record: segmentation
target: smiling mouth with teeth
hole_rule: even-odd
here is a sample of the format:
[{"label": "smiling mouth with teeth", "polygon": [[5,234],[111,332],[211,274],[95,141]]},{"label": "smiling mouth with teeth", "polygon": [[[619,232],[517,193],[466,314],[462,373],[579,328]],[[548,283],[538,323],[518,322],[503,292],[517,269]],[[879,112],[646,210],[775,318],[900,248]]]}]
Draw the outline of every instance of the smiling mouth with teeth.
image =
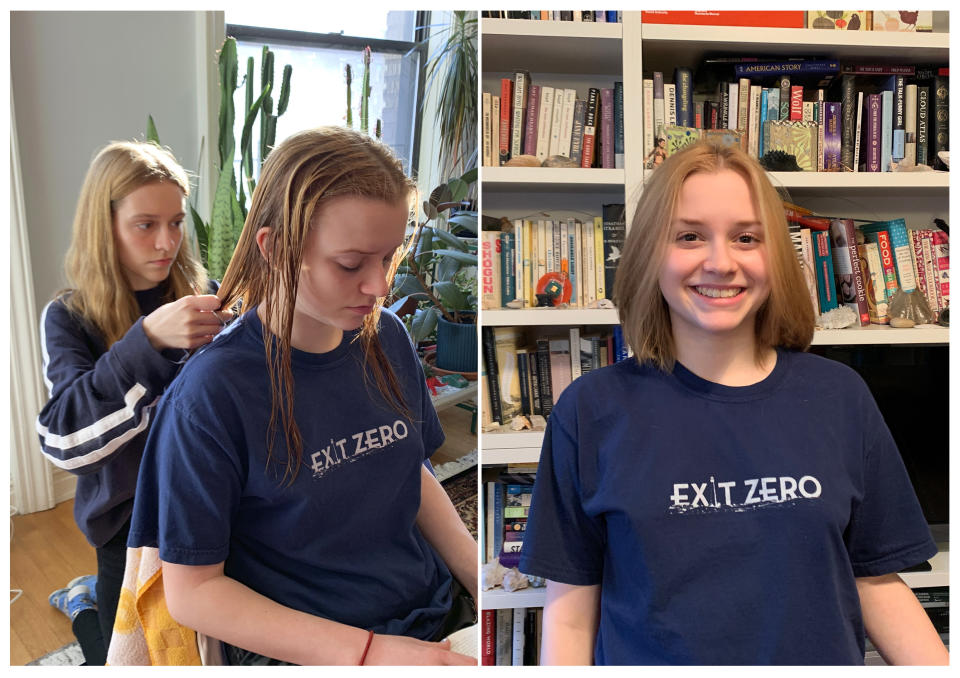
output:
[{"label": "smiling mouth with teeth", "polygon": [[709,287],[695,286],[695,289],[700,295],[715,298],[728,298],[736,296],[742,292],[744,288],[739,287],[731,288],[723,288]]}]

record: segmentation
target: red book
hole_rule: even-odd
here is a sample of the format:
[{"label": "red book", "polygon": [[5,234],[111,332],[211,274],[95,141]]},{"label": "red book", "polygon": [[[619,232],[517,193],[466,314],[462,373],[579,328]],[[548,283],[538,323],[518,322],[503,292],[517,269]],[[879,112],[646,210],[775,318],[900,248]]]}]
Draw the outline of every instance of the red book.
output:
[{"label": "red book", "polygon": [[597,88],[590,88],[589,90],[585,115],[582,149],[581,168],[588,168],[592,167],[594,158],[596,130],[598,119],[600,100],[600,90]]},{"label": "red book", "polygon": [[799,85],[791,85],[790,90],[790,111],[789,120],[803,120],[803,87]]},{"label": "red book", "polygon": [[668,24],[753,27],[796,28],[805,28],[804,11],[641,11],[642,22],[646,24]]},{"label": "red book", "polygon": [[495,619],[496,611],[491,609],[485,609],[482,611],[481,642],[481,665],[495,665],[496,653],[495,642],[496,638],[495,627]]},{"label": "red book", "polygon": [[500,165],[504,165],[510,158],[512,109],[512,101],[513,81],[509,78],[502,78],[501,81],[499,143],[499,149]]},{"label": "red book", "polygon": [[949,302],[949,251],[948,238],[947,234],[940,230],[933,230],[933,249],[935,266],[937,271],[937,284],[935,288],[938,295],[939,307],[945,309]]}]

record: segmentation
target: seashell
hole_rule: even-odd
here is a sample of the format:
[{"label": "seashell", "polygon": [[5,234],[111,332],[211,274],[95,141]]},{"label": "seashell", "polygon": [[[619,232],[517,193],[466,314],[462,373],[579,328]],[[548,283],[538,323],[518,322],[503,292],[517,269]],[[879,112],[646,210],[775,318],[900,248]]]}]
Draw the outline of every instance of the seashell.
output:
[{"label": "seashell", "polygon": [[529,420],[523,415],[518,415],[511,420],[510,425],[510,429],[513,431],[518,431],[531,428],[531,424]]},{"label": "seashell", "polygon": [[507,569],[502,566],[498,560],[494,560],[484,564],[481,569],[481,586],[482,590],[489,590],[501,584]]},{"label": "seashell", "polygon": [[545,159],[542,164],[543,167],[556,167],[575,168],[580,167],[580,164],[568,157],[557,155],[553,155]]},{"label": "seashell", "polygon": [[503,166],[514,167],[541,167],[540,161],[535,156],[531,155],[523,154],[514,157],[507,161]]},{"label": "seashell", "polygon": [[520,573],[518,569],[515,567],[507,570],[503,577],[502,586],[505,591],[511,592],[526,588],[529,586],[529,581],[526,575]]}]

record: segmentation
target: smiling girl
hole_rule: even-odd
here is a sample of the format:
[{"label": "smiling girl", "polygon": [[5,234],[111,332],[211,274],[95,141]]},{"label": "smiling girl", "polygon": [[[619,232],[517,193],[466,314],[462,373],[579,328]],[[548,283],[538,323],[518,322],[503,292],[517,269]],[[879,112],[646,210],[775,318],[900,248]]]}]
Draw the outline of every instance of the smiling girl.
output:
[{"label": "smiling girl", "polygon": [[441,486],[423,464],[444,440],[413,345],[398,317],[382,308],[409,219],[413,186],[388,148],[352,130],[329,127],[297,133],[276,147],[265,162],[242,233],[219,293],[226,307],[242,302],[241,316],[217,340],[193,358],[160,404],[141,470],[130,545],[159,547],[167,606],[177,622],[225,642],[227,664],[474,664],[473,659],[451,652],[443,638],[473,620],[477,581],[477,547]]},{"label": "smiling girl", "polygon": [[37,419],[42,452],[55,465],[78,475],[74,508],[76,522],[97,553],[98,571],[95,593],[84,588],[56,591],[50,600],[71,618],[88,664],[103,664],[112,631],[125,563],[126,541],[140,461],[154,404],[181,367],[187,351],[210,341],[223,325],[213,312],[221,306],[213,284],[208,284],[204,270],[183,244],[185,200],[190,188],[185,173],[168,151],[148,143],[116,142],[101,150],[88,169],[77,206],[71,244],[66,257],[66,275],[71,287],[45,306],[41,321],[43,372],[50,398]]},{"label": "smiling girl", "polygon": [[633,358],[583,376],[565,390],[548,421],[520,565],[522,571],[548,578],[541,661],[556,664],[863,664],[865,631],[890,663],[946,663],[947,653],[918,601],[896,573],[937,553],[894,442],[864,382],[848,367],[805,353],[813,336],[814,318],[778,196],[758,164],[739,149],[701,143],[668,158],[645,185],[617,272],[614,296]]}]

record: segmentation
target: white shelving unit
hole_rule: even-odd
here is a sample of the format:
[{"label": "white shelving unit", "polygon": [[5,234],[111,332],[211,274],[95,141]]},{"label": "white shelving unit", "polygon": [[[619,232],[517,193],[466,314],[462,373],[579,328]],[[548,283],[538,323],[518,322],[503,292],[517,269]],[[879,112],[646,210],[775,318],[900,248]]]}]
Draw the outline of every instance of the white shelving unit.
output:
[{"label": "white shelving unit", "polygon": [[[625,202],[628,229],[645,179],[642,167],[642,73],[658,70],[671,75],[676,65],[696,66],[707,53],[825,56],[847,62],[940,63],[949,62],[949,34],[938,33],[841,32],[774,28],[642,25],[639,12],[623,12],[623,24],[605,24],[481,19],[483,91],[499,92],[499,77],[510,77],[515,67],[530,70],[534,83],[576,88],[581,92],[619,80],[624,83],[625,170],[482,167],[483,213],[511,218],[561,218],[600,214],[601,204]],[[771,182],[819,213],[879,221],[895,214],[924,225],[948,212],[949,172],[897,173],[770,173]],[[562,326],[611,326],[619,323],[616,309],[502,309],[482,311],[482,323],[493,326],[523,326],[556,330]],[[814,345],[858,345],[869,344],[946,345],[949,341],[949,330],[935,325],[906,329],[872,326],[866,328],[816,331]],[[538,462],[544,432],[483,433],[483,466]],[[543,606],[544,589],[527,589],[509,594],[499,588],[481,593],[483,609]],[[949,585],[949,553],[944,543],[941,552],[931,561],[933,571],[900,575],[913,588]]]}]

